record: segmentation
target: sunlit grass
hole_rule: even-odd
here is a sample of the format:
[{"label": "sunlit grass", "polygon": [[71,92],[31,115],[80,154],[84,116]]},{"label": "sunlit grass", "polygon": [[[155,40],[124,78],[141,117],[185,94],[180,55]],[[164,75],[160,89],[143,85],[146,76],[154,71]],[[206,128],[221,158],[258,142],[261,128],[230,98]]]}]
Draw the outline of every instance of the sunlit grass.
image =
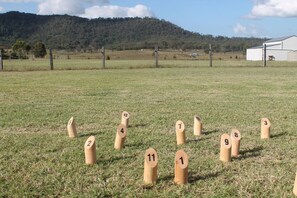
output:
[{"label": "sunlit grass", "polygon": [[[13,197],[54,196],[81,197],[107,196],[120,197],[128,196],[146,197],[291,197],[296,169],[296,151],[297,135],[296,131],[297,97],[297,67],[276,65],[266,68],[260,66],[248,67],[227,62],[223,65],[209,68],[207,60],[197,67],[195,61],[169,61],[173,66],[166,61],[159,61],[165,68],[153,69],[154,61],[106,61],[115,68],[143,68],[141,69],[118,69],[94,70],[14,72],[0,72],[0,196]],[[230,163],[224,164],[219,161],[219,142],[221,133],[230,133],[234,127],[242,132],[241,156]],[[156,148],[159,157],[158,182],[154,187],[143,186],[143,162],[144,152],[149,147]],[[189,177],[190,183],[184,186],[173,185],[174,154],[180,148],[184,149],[190,157],[189,168]],[[117,126],[120,122],[121,112],[125,110],[130,113],[130,124],[124,150],[115,152],[113,145]],[[84,143],[90,135],[95,135],[97,147],[97,164],[93,166],[85,166],[83,149]],[[187,145],[177,146],[174,130],[175,121],[182,119],[186,125]],[[265,141],[260,140],[260,120],[263,116],[270,118],[272,123],[272,139]],[[193,118],[197,113],[203,120],[205,134],[197,141],[193,134]],[[68,139],[65,125],[72,116],[76,118],[79,136],[77,139]],[[100,60],[89,60],[94,64],[101,64]],[[69,60],[82,69],[81,64]],[[64,59],[65,65],[59,67],[63,70],[67,67]],[[41,61],[45,68],[48,62]],[[19,66],[24,67],[25,60]]]}]

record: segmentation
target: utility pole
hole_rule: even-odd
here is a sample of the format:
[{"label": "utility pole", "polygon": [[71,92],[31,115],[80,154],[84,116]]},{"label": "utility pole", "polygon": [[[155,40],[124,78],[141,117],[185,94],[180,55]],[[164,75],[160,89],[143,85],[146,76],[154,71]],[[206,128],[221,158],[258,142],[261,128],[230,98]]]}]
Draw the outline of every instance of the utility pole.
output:
[{"label": "utility pole", "polygon": [[155,64],[157,68],[158,66],[158,60],[159,56],[158,51],[158,47],[156,44],[154,53],[155,57]]}]

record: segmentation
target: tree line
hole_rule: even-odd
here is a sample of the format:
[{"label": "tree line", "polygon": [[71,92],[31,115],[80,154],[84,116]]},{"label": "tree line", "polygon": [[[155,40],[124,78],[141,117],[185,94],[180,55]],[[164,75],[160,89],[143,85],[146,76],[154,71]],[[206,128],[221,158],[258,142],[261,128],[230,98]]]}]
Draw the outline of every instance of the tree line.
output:
[{"label": "tree line", "polygon": [[[96,50],[104,46],[108,49],[118,50],[141,49],[153,49],[156,44],[163,49],[196,49],[208,52],[209,44],[212,44],[214,52],[242,51],[244,54],[247,48],[262,44],[265,39],[255,38],[232,38],[221,36],[204,35],[185,30],[167,21],[154,18],[109,18],[87,19],[73,16],[63,15],[40,16],[40,15],[15,12],[0,14],[0,45],[13,46],[19,38],[35,49],[36,42],[41,41],[49,48],[60,50],[61,49],[81,51],[87,51]],[[20,55],[26,54],[28,49],[23,49],[17,52]]]}]

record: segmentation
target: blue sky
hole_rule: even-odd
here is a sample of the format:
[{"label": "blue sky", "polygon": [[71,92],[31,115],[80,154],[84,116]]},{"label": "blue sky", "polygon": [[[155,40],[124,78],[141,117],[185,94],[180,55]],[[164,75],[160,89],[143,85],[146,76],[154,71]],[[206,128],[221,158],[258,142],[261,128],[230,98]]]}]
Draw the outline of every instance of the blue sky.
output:
[{"label": "blue sky", "polygon": [[16,11],[40,14],[67,14],[89,18],[106,17],[133,17],[137,16],[142,17],[154,17],[169,21],[187,30],[204,34],[219,35],[233,37],[233,36],[260,37],[279,37],[297,34],[297,0],[186,0],[182,1],[174,0],[0,0],[0,12],[3,13],[9,11]]}]

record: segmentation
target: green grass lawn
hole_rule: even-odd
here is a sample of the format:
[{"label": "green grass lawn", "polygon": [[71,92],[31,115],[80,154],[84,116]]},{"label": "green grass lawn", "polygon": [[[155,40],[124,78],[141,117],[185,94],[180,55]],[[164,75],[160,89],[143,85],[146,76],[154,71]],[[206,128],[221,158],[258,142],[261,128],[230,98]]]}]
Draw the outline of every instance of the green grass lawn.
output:
[{"label": "green grass lawn", "polygon": [[[225,65],[228,67],[201,67],[189,66],[173,68],[159,68],[96,70],[9,72],[0,72],[0,197],[92,197],[96,196],[131,197],[285,197],[293,197],[293,187],[297,165],[296,154],[297,134],[296,130],[297,108],[297,67],[241,67]],[[242,133],[241,156],[230,163],[223,163],[219,161],[220,136],[224,133],[230,133],[234,127]],[[158,180],[156,186],[143,186],[143,175],[144,153],[149,146],[156,149],[159,157]],[[182,186],[173,184],[175,152],[183,148],[189,156],[189,184]],[[130,120],[125,147],[122,151],[116,151],[113,147],[117,128],[124,110],[130,112]],[[84,164],[84,143],[90,135],[96,136],[97,154],[97,164],[90,166]],[[177,146],[174,125],[179,118],[185,123],[187,140],[185,145]],[[272,123],[272,138],[268,140],[260,140],[260,121],[261,117],[269,117]],[[205,134],[197,141],[193,134],[193,118],[196,113],[202,117]],[[75,139],[68,138],[66,127],[68,121],[73,115],[76,120],[79,137]]]}]

